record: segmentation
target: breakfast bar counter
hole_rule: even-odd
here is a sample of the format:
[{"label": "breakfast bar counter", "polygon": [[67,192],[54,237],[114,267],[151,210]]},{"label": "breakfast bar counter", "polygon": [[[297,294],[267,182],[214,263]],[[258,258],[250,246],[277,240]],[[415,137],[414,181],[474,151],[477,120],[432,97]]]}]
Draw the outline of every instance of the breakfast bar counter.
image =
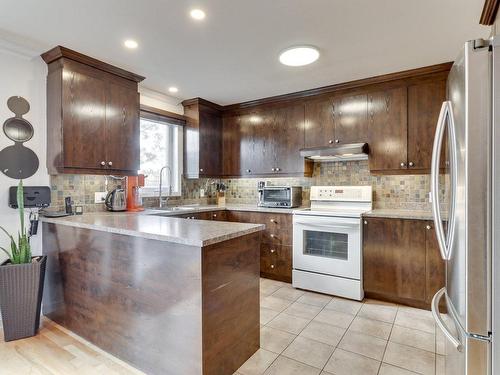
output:
[{"label": "breakfast bar counter", "polygon": [[44,218],[42,222],[43,232],[43,253],[48,256],[46,284],[43,306],[44,315],[101,348],[148,374],[215,374],[219,375],[232,374],[260,347],[259,303],[260,239],[264,225],[194,220],[129,213],[101,213],[63,218]]}]

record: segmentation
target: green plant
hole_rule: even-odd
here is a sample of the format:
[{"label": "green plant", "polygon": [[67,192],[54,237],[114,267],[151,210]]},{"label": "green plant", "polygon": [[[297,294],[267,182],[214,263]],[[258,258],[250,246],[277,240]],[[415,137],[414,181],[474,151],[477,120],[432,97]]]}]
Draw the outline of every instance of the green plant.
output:
[{"label": "green plant", "polygon": [[31,263],[32,254],[28,234],[27,236],[24,220],[25,219],[24,212],[24,207],[23,184],[21,179],[17,189],[17,203],[19,211],[21,229],[18,233],[18,242],[16,243],[12,235],[7,232],[4,228],[0,226],[0,228],[10,239],[10,244],[11,252],[9,253],[5,248],[1,247],[0,248],[2,250],[7,254],[10,259],[11,263],[16,264]]}]

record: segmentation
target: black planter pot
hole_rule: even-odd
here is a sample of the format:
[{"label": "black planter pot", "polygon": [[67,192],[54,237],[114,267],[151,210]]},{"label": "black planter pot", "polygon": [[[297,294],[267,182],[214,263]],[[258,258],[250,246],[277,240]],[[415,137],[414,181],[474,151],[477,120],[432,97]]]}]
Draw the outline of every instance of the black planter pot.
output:
[{"label": "black planter pot", "polygon": [[39,257],[33,257],[39,260],[28,264],[10,264],[8,261],[0,265],[0,307],[2,318],[5,342],[33,336],[38,332],[40,320],[41,304],[42,299],[47,256],[41,256]]}]

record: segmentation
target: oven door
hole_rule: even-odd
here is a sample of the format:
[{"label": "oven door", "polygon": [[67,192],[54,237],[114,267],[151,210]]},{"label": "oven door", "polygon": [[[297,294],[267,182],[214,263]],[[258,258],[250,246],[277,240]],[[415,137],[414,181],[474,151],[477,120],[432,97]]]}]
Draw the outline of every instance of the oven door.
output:
[{"label": "oven door", "polygon": [[361,220],[357,218],[346,218],[302,215],[294,215],[293,222],[293,269],[332,275],[360,280],[361,276]]}]

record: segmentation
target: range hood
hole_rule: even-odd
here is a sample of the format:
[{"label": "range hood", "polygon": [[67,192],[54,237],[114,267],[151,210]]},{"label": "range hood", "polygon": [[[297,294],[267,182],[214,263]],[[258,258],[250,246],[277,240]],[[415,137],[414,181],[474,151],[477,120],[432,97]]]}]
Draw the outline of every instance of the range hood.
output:
[{"label": "range hood", "polygon": [[300,150],[300,155],[307,159],[308,159],[320,162],[325,161],[343,161],[364,160],[368,159],[368,143],[352,143],[350,144],[343,144],[325,147],[305,148]]}]

